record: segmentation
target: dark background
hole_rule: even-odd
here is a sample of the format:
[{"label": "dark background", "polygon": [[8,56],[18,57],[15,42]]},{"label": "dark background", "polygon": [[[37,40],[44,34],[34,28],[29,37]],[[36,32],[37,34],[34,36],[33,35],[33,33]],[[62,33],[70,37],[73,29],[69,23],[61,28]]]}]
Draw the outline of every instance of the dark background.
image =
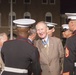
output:
[{"label": "dark background", "polygon": [[61,14],[68,13],[76,13],[76,0],[60,0],[60,12]]}]

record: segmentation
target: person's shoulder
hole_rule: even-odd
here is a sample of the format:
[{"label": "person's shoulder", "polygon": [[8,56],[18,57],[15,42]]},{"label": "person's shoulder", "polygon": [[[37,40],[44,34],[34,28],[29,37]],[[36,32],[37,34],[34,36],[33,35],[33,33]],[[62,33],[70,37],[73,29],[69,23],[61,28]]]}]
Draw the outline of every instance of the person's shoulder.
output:
[{"label": "person's shoulder", "polygon": [[67,42],[72,42],[70,43],[75,42],[76,38],[76,35],[72,35],[71,37],[67,38]]},{"label": "person's shoulder", "polygon": [[17,44],[20,43],[18,44],[25,43],[25,41],[17,39],[13,39],[11,40],[6,41],[3,43],[8,44]]},{"label": "person's shoulder", "polygon": [[54,40],[58,40],[61,41],[61,39],[57,37],[53,36],[55,37],[49,37]]},{"label": "person's shoulder", "polygon": [[42,40],[40,38],[35,40],[34,39],[34,44],[38,43]]},{"label": "person's shoulder", "polygon": [[5,42],[8,46],[8,44],[11,45],[9,44],[16,45],[21,45],[22,47],[22,45],[26,47],[27,45],[27,47],[32,49],[33,47],[33,49],[36,48],[33,44],[29,43],[28,40],[15,39],[13,40],[9,40]]},{"label": "person's shoulder", "polygon": [[9,43],[15,41],[13,40],[8,40],[3,43]]},{"label": "person's shoulder", "polygon": [[68,38],[72,39],[76,39],[76,34],[74,35],[73,35],[70,37]]},{"label": "person's shoulder", "polygon": [[33,42],[37,43],[41,41],[40,37],[39,39],[38,39]]},{"label": "person's shoulder", "polygon": [[4,42],[3,45],[4,46],[8,46],[12,45],[13,40],[8,40]]}]

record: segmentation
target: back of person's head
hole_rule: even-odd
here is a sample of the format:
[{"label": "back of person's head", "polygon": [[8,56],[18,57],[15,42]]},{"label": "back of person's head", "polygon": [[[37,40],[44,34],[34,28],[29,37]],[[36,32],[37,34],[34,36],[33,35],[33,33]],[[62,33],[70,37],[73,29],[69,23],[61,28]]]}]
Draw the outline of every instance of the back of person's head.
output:
[{"label": "back of person's head", "polygon": [[28,40],[29,38],[31,41],[35,41],[33,40],[36,39],[36,30],[33,26],[31,29],[30,27],[29,34]]},{"label": "back of person's head", "polygon": [[13,23],[17,24],[16,27],[17,25],[17,30],[18,36],[20,36],[24,38],[28,38],[29,33],[28,35],[29,27],[30,27],[32,23],[33,25],[36,21],[34,19],[30,19],[24,18],[26,19],[18,19],[13,21]]},{"label": "back of person's head", "polygon": [[30,27],[29,34],[29,35],[36,34],[36,30],[33,26],[31,29]]},{"label": "back of person's head", "polygon": [[29,33],[28,35],[29,28],[25,28],[17,27],[17,32],[18,36],[21,36],[25,38],[28,37]]}]

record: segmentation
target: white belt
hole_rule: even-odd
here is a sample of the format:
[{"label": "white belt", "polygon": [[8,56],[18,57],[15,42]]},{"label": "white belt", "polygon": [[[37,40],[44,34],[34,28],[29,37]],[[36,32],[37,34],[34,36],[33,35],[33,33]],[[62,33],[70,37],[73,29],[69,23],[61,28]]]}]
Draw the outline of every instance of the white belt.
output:
[{"label": "white belt", "polygon": [[28,73],[28,70],[24,69],[15,68],[9,67],[4,67],[4,71],[12,72],[17,73]]}]

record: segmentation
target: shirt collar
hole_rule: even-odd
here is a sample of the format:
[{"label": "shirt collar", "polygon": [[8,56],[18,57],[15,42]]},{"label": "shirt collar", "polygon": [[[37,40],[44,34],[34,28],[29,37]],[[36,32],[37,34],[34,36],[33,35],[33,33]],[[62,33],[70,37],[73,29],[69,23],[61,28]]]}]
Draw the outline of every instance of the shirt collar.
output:
[{"label": "shirt collar", "polygon": [[76,34],[76,30],[72,33],[75,34]]},{"label": "shirt collar", "polygon": [[47,34],[46,38],[42,39],[43,42],[45,40],[48,45],[49,41],[48,36]]}]

